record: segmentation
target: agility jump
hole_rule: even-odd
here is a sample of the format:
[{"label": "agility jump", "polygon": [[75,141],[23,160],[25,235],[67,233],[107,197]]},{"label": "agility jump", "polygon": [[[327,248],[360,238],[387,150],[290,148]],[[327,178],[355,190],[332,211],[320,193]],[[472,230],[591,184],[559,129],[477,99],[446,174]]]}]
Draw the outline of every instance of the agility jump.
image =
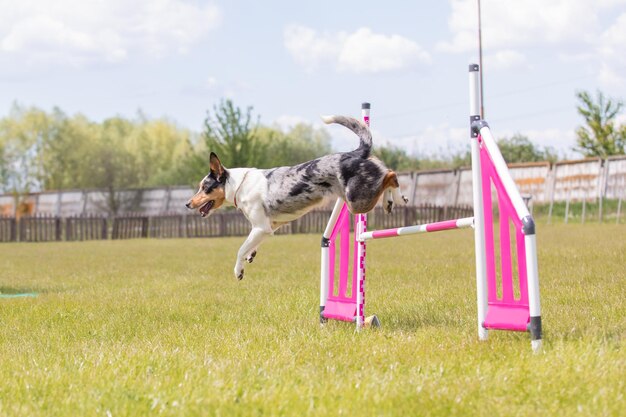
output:
[{"label": "agility jump", "polygon": [[[367,214],[356,214],[354,222],[354,239],[350,240],[350,212],[342,199],[338,199],[322,237],[321,260],[320,321],[324,322],[330,319],[355,322],[358,331],[366,324],[378,325],[378,320],[374,315],[366,322],[365,311],[366,241],[408,235],[474,227],[476,269],[478,338],[486,341],[489,330],[530,331],[532,349],[536,352],[541,349],[542,338],[535,228],[534,222],[512,178],[486,121],[479,117],[479,66],[473,63],[469,68],[471,152],[474,217],[375,231],[367,231]],[[495,190],[499,217],[499,239],[501,295],[497,292],[496,255],[493,212],[492,186]],[[510,224],[514,227],[517,274],[513,274],[514,266],[511,255]],[[365,102],[362,106],[362,118],[369,127],[370,104]],[[339,267],[338,288],[335,288],[336,248],[339,247]],[[520,296],[516,298],[513,287],[515,277],[519,284]],[[350,295],[348,295],[348,278],[352,279]],[[350,244],[354,246],[350,260]],[[352,261],[352,274],[348,273]]]}]

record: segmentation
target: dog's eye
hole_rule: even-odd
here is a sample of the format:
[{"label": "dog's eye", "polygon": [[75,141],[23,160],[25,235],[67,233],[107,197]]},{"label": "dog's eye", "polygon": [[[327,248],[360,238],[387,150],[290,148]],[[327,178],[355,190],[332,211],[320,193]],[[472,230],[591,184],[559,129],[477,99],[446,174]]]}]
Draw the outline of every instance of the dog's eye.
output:
[{"label": "dog's eye", "polygon": [[208,194],[215,188],[216,184],[214,183],[212,184],[203,184],[203,191],[207,194]]}]

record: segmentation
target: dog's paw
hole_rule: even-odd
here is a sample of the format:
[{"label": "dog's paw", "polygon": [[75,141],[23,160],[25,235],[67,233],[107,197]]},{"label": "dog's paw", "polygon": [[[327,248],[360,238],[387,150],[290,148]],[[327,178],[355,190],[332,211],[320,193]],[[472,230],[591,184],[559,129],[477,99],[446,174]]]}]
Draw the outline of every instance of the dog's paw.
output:
[{"label": "dog's paw", "polygon": [[384,210],[386,214],[390,214],[392,212],[393,208],[393,201],[389,201],[391,200],[387,201],[385,206],[384,209]]},{"label": "dog's paw", "polygon": [[235,277],[239,280],[242,280],[244,277],[244,270],[243,266],[240,266],[239,261],[235,267],[234,272]]},{"label": "dog's paw", "polygon": [[405,204],[408,204],[409,203],[409,199],[403,195],[402,194],[402,198]]},{"label": "dog's paw", "polygon": [[255,249],[246,259],[246,260],[248,263],[252,263],[257,253],[257,252]]}]

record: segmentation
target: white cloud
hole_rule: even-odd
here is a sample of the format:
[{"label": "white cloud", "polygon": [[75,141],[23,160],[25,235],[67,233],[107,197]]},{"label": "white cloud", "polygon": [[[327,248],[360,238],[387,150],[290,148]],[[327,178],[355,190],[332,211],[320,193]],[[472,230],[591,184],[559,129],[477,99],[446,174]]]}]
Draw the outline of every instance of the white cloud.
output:
[{"label": "white cloud", "polygon": [[205,86],[208,89],[212,89],[217,86],[217,80],[215,77],[211,76],[209,76],[206,81]]},{"label": "white cloud", "polygon": [[623,71],[626,67],[626,58],[623,51],[626,44],[626,13],[621,13],[607,30],[602,33],[599,49],[600,61],[601,59],[599,81],[605,87],[623,87],[626,83],[626,76]]},{"label": "white cloud", "polygon": [[[530,0],[513,2],[506,0],[482,0],[481,7],[482,39],[484,48],[508,48],[539,43],[580,42],[591,42],[598,30],[599,12],[604,2],[591,2],[587,0],[555,0],[548,2],[541,0]],[[461,52],[472,51],[477,48],[477,8],[475,0],[451,0],[452,13],[448,21],[453,37],[452,41],[441,42],[438,46],[439,50],[450,52]]]},{"label": "white cloud", "polygon": [[430,55],[414,41],[396,34],[390,35],[374,33],[370,28],[361,28],[351,33],[344,32],[330,33],[319,33],[310,28],[297,25],[289,25],[284,32],[284,45],[297,63],[310,72],[327,65],[340,72],[357,73],[377,73],[410,69],[418,65],[430,63]]},{"label": "white cloud", "polygon": [[318,35],[315,30],[303,26],[291,25],[284,29],[284,45],[298,64],[304,66],[308,71],[312,71],[318,68],[323,62],[335,60],[341,50],[340,44],[343,40],[332,39],[334,36],[327,34]]},{"label": "white cloud", "polygon": [[486,68],[494,69],[496,70],[507,69],[515,66],[526,65],[526,59],[525,55],[517,51],[513,50],[502,50],[492,54],[488,54],[484,57]]},{"label": "white cloud", "polygon": [[280,115],[274,120],[273,124],[279,127],[282,131],[287,131],[299,124],[311,124],[311,122],[305,118],[300,116],[290,115]]},{"label": "white cloud", "polygon": [[469,147],[469,128],[465,127],[461,128],[453,127],[446,123],[434,125],[430,125],[413,134],[407,134],[391,135],[375,137],[375,144],[395,146],[405,150],[408,154],[423,157],[428,157],[432,156],[441,157],[449,157],[470,148]]},{"label": "white cloud", "polygon": [[94,62],[120,62],[136,54],[145,54],[157,58],[172,52],[183,53],[194,43],[198,41],[219,24],[220,16],[218,8],[211,4],[202,4],[181,0],[137,0],[130,2],[119,0],[97,1],[72,0],[46,1],[22,0],[18,2],[10,0],[0,0],[0,54],[18,57],[31,64],[43,64],[52,63],[79,66]]},{"label": "white cloud", "polygon": [[[561,50],[556,57],[565,62],[585,62],[596,71],[599,82],[606,88],[626,86],[626,75],[622,75],[626,66],[623,50],[626,43],[626,15],[623,11],[626,0],[555,0],[551,1],[531,0],[512,2],[508,0],[482,0],[481,5],[482,31],[483,48],[486,54],[486,61],[493,69],[501,69],[524,63],[523,48],[543,48],[546,44],[557,45]],[[478,44],[477,33],[477,5],[475,0],[450,0],[452,12],[448,20],[448,25],[452,35],[450,40],[439,42],[435,48],[440,51],[454,53],[465,53],[469,51],[477,51]],[[607,21],[614,21],[607,25]]]}]

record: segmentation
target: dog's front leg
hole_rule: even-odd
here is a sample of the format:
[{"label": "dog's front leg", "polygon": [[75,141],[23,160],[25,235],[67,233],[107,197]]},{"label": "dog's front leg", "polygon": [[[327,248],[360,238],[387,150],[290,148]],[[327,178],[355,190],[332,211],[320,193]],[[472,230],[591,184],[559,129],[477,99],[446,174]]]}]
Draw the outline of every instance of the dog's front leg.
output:
[{"label": "dog's front leg", "polygon": [[236,264],[234,270],[235,275],[239,280],[243,279],[244,275],[244,265],[246,258],[250,255],[252,250],[256,249],[261,243],[264,239],[271,235],[271,233],[263,229],[258,227],[254,227],[251,231],[248,237],[244,243],[243,243],[238,252]]},{"label": "dog's front leg", "polygon": [[405,203],[403,204],[408,204],[409,200],[408,198],[401,194],[399,186],[394,188],[391,188],[391,193],[393,200],[396,204],[400,204]]}]

